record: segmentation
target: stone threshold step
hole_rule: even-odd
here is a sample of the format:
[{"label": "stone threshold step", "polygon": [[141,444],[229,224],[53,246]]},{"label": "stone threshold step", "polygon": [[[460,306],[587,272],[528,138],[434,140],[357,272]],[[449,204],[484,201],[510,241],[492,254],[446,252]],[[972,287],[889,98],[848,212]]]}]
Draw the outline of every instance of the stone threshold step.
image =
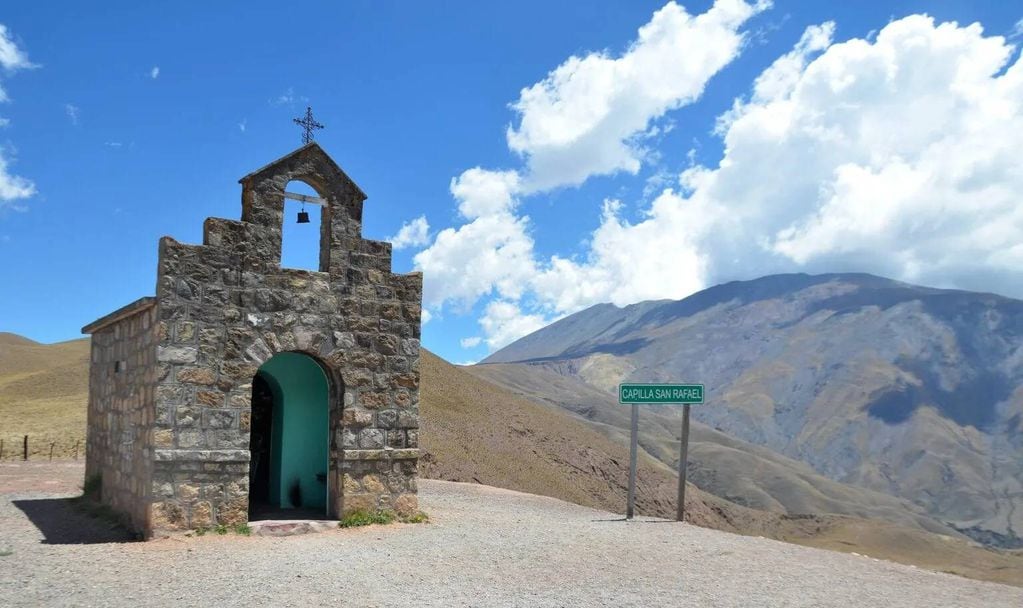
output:
[{"label": "stone threshold step", "polygon": [[252,535],[265,536],[289,536],[326,531],[337,529],[339,521],[335,520],[261,520],[248,522]]}]

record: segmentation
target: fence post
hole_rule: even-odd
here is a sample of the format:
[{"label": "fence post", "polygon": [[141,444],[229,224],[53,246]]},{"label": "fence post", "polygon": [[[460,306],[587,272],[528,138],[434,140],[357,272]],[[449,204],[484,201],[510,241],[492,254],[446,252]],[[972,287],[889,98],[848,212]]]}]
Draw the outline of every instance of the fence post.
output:
[{"label": "fence post", "polygon": [[49,458],[50,461],[52,461],[55,444],[57,442],[51,442]]},{"label": "fence post", "polygon": [[23,460],[27,461],[29,456],[28,448],[29,436],[25,435],[23,439]]},{"label": "fence post", "polygon": [[78,452],[80,440],[76,440],[76,442],[74,448],[74,460],[77,460],[78,456]]},{"label": "fence post", "polygon": [[0,440],[0,461],[3,461],[4,442],[1,438]]}]

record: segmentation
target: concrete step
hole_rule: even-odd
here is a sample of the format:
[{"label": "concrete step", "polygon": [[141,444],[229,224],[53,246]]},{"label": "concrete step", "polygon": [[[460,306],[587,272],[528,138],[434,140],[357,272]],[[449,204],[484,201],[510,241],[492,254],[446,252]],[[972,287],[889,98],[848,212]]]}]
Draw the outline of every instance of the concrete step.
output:
[{"label": "concrete step", "polygon": [[248,522],[252,535],[265,536],[290,536],[331,530],[337,529],[339,521],[333,520],[261,520]]}]

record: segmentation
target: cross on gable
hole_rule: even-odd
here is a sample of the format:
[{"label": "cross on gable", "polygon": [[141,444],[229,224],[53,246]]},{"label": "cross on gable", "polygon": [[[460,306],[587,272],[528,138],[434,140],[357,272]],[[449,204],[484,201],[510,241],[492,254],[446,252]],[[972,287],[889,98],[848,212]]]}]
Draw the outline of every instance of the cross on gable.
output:
[{"label": "cross on gable", "polygon": [[313,129],[323,129],[325,126],[315,121],[312,114],[311,107],[307,107],[307,111],[302,119],[294,118],[293,122],[303,127],[303,137],[302,135],[303,144],[307,144],[313,140]]}]

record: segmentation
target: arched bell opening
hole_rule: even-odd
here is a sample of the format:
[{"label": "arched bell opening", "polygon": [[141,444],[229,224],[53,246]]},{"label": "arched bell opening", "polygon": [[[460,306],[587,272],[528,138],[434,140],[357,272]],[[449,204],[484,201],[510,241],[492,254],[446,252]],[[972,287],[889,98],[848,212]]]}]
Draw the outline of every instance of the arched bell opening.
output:
[{"label": "arched bell opening", "polygon": [[329,247],[329,243],[324,240],[324,236],[329,233],[329,211],[326,205],[326,200],[315,186],[303,179],[294,179],[286,184],[283,205],[281,268],[327,271],[323,266],[324,254],[324,247]]},{"label": "arched bell opening", "polygon": [[252,382],[252,403],[250,433],[249,519],[322,519],[330,513],[329,462],[330,419],[329,408],[331,390],[330,379],[316,359],[303,353],[283,352],[275,355],[260,367]]}]

